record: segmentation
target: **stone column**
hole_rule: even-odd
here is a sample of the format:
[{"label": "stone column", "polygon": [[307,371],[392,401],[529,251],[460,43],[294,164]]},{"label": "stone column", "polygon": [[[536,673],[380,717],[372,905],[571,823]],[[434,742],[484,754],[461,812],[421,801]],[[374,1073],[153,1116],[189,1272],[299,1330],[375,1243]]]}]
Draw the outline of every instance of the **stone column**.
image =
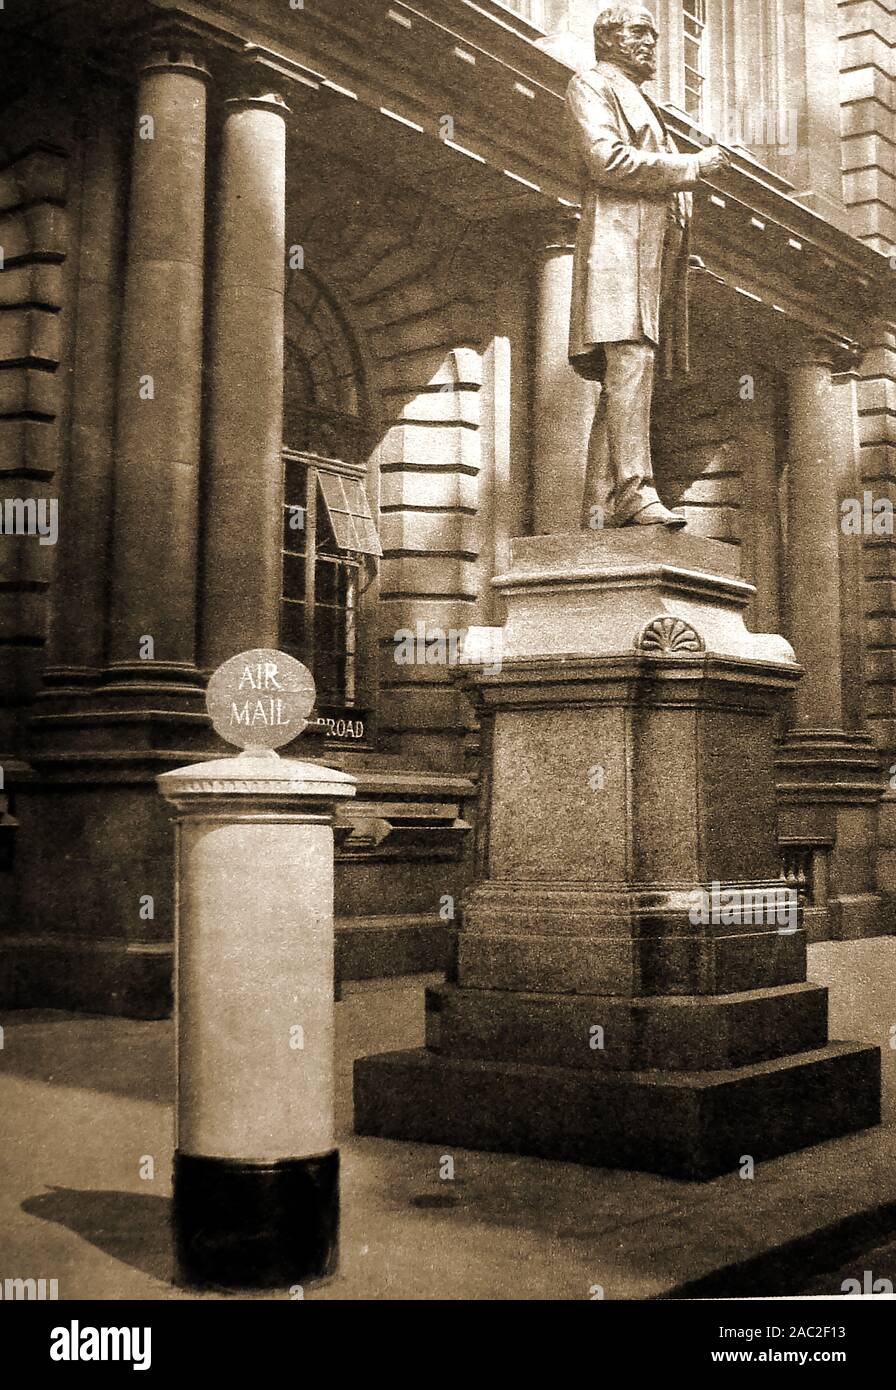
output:
[{"label": "stone column", "polygon": [[[843,725],[846,730],[864,731],[866,719],[864,677],[864,634],[863,629],[865,586],[863,545],[861,537],[846,533],[841,514],[839,532]],[[837,465],[838,507],[847,499],[860,499],[864,496],[860,473],[859,402],[856,370],[850,370],[835,375],[832,382],[836,415],[836,431],[834,437]]]},{"label": "stone column", "polygon": [[800,362],[790,369],[788,388],[789,445],[788,474],[787,587],[788,635],[807,674],[795,696],[794,723],[797,730],[842,728],[842,683],[840,633],[840,521],[837,469],[834,441],[837,437],[835,402],[831,380],[833,357],[830,347],[821,340],[814,341]]},{"label": "stone column", "polygon": [[136,103],[126,272],[118,383],[109,659],[111,678],[117,682],[176,686],[188,683],[195,666],[198,487],[202,395],[207,72],[189,34],[172,32],[153,40],[149,57],[141,71]]},{"label": "stone column", "polygon": [[574,251],[577,223],[572,213],[559,217],[550,228],[542,250],[538,270],[535,339],[533,433],[533,529],[536,535],[576,531],[581,527],[587,452],[596,399],[595,387],[577,376],[569,364],[568,351]]},{"label": "stone column", "polygon": [[286,116],[289,110],[279,96],[266,95],[229,100],[225,105],[212,284],[208,438],[208,481],[204,501],[206,521],[202,623],[203,664],[213,667],[240,649],[278,645],[281,571],[282,462],[286,188]]},{"label": "stone column", "polygon": [[879,931],[880,909],[873,869],[876,806],[882,791],[873,741],[862,726],[862,710],[855,697],[861,683],[862,648],[843,637],[858,626],[855,573],[861,537],[843,537],[840,503],[856,489],[854,394],[847,381],[832,381],[833,354],[829,342],[813,341],[789,373],[789,431],[786,607],[790,639],[806,675],[793,700],[793,724],[778,757],[779,829],[783,841],[799,852],[830,845],[828,897],[823,902],[818,885],[805,915],[809,940],[870,935]]},{"label": "stone column", "polygon": [[73,352],[73,392],[68,466],[62,479],[60,511],[65,520],[56,557],[53,610],[49,625],[48,664],[44,674],[45,696],[74,695],[90,687],[103,668],[108,574],[106,563],[111,513],[114,460],[114,418],[118,356],[118,320],[120,297],[120,250],[126,194],[126,145],[117,119],[121,113],[105,89],[91,98],[85,140],[82,202],[80,212],[82,235],[77,294],[77,329]]}]

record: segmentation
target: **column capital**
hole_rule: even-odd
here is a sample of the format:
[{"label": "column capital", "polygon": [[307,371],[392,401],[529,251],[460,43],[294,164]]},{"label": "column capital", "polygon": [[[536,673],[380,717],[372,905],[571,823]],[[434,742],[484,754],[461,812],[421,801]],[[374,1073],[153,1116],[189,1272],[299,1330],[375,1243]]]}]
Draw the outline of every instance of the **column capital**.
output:
[{"label": "column capital", "polygon": [[539,220],[540,240],[540,249],[548,253],[572,251],[575,246],[580,220],[580,214],[577,207],[560,206],[554,209],[547,209]]},{"label": "column capital", "polygon": [[858,349],[856,344],[820,333],[815,335],[808,335],[795,346],[790,367],[791,371],[811,367],[827,368],[831,373],[840,373],[850,371],[858,361]]},{"label": "column capital", "polygon": [[206,81],[210,80],[209,55],[212,45],[208,36],[187,20],[174,16],[160,17],[142,26],[137,35],[135,71],[141,76],[155,72],[174,72],[196,77]]},{"label": "column capital", "polygon": [[251,91],[245,91],[229,97],[224,100],[223,105],[225,116],[243,110],[265,110],[284,117],[288,116],[292,112],[281,93],[259,90],[257,94]]},{"label": "column capital", "polygon": [[[246,56],[249,46],[228,28],[225,19],[216,23],[172,6],[163,11],[158,9],[111,33],[102,48],[103,67],[124,83],[159,73],[173,73],[211,81],[216,85],[227,81],[236,63]],[[271,76],[268,83],[276,83],[277,77]]]},{"label": "column capital", "polygon": [[163,32],[154,32],[147,37],[144,53],[138,68],[140,76],[155,72],[172,72],[195,77],[208,82],[211,76],[206,59],[206,50],[193,34],[179,26],[172,26]]}]

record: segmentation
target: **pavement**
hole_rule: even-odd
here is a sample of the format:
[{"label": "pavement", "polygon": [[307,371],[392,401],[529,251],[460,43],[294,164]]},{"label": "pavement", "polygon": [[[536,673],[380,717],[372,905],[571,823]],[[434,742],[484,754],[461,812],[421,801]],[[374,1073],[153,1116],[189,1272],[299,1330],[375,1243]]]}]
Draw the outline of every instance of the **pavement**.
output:
[{"label": "pavement", "polygon": [[[896,1052],[889,1044],[896,975],[896,939],[813,946],[810,978],[831,987],[832,1036],[879,1043],[884,1049],[885,1125],[757,1166],[752,1180],[732,1173],[705,1185],[506,1155],[453,1151],[454,1180],[445,1180],[444,1149],[355,1137],[351,1132],[351,1066],[356,1056],[423,1045],[423,977],[345,986],[338,1008],[338,1117],[342,1163],[342,1250],[339,1274],[304,1289],[306,1299],[512,1300],[613,1299],[839,1293],[843,1278],[892,1275],[896,1264]],[[4,1016],[0,1060],[0,1111],[6,1118],[0,1153],[0,1278],[57,1279],[60,1299],[290,1298],[290,1291],[259,1294],[198,1293],[175,1286],[169,1223],[174,1063],[172,1025],[29,1011]]]}]

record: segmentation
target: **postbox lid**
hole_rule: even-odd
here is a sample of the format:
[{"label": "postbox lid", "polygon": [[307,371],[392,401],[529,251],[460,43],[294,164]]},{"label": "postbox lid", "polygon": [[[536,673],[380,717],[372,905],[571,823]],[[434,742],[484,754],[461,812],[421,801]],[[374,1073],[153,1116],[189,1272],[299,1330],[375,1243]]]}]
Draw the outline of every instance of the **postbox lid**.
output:
[{"label": "postbox lid", "polygon": [[351,775],[340,770],[297,759],[282,758],[275,752],[250,750],[238,756],[213,760],[164,773],[156,779],[161,792],[167,799],[175,800],[185,796],[288,796],[313,798],[317,800],[350,797],[356,795],[357,781]]}]

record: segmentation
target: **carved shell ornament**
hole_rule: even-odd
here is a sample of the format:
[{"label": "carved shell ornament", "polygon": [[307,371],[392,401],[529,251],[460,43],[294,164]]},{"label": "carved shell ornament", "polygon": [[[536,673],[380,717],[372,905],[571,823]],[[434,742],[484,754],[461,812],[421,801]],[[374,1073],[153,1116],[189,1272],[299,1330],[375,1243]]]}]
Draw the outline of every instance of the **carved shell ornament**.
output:
[{"label": "carved shell ornament", "polygon": [[672,617],[658,617],[650,622],[642,631],[636,643],[636,649],[642,653],[667,655],[702,654],[705,650],[705,644],[696,630],[684,620]]}]

